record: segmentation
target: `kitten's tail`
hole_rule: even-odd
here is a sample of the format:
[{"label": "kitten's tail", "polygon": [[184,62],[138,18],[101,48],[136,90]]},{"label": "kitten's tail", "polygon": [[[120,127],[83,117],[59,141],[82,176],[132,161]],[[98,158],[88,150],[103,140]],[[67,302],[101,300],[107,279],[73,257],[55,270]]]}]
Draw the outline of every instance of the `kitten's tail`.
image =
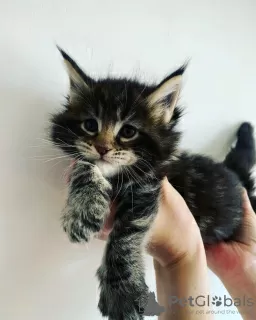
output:
[{"label": "kitten's tail", "polygon": [[254,128],[250,123],[244,122],[239,128],[237,132],[237,139],[236,144],[227,155],[223,163],[231,170],[237,174],[248,193],[254,211],[256,211],[256,203],[255,186],[255,182],[252,176],[252,169],[256,163],[256,155],[254,133]]}]

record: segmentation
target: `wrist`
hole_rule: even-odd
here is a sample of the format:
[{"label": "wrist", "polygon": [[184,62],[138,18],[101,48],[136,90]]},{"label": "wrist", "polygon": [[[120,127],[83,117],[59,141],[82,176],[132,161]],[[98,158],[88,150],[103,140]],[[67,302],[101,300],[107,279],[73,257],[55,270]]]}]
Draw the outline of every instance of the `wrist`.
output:
[{"label": "wrist", "polygon": [[159,261],[163,268],[170,270],[168,271],[174,271],[177,269],[182,268],[188,266],[188,267],[198,262],[198,259],[202,260],[206,260],[204,246],[202,241],[201,238],[198,238],[198,241],[193,241],[193,243],[189,246],[185,252],[176,253],[175,255],[170,251],[171,252],[166,251],[165,259],[163,261]]},{"label": "wrist", "polygon": [[158,301],[160,305],[165,307],[166,312],[158,319],[187,319],[185,320],[194,319],[198,311],[197,319],[212,319],[212,315],[205,315],[205,307],[200,307],[200,312],[196,308],[196,307],[188,303],[184,305],[179,301],[187,301],[189,297],[206,296],[209,294],[208,272],[204,246],[199,245],[193,255],[187,255],[173,263],[163,266],[158,261],[154,260],[155,271],[156,275],[157,291]]},{"label": "wrist", "polygon": [[255,261],[251,265],[246,268],[241,268],[239,275],[237,272],[233,279],[229,276],[223,276],[220,278],[233,300],[235,302],[239,312],[244,320],[248,320],[255,319],[256,309],[256,265]]},{"label": "wrist", "polygon": [[[169,263],[163,263],[157,259],[154,258],[154,265],[156,273],[161,273],[161,275],[168,275],[168,279],[173,279],[172,282],[175,285],[176,282],[180,283],[180,276],[184,277],[187,275],[191,276],[193,272],[193,274],[199,274],[203,272],[207,272],[207,264],[206,257],[203,245],[198,244],[197,248],[193,251],[178,257],[175,259],[172,258]],[[165,260],[165,262],[167,261],[169,260]]]},{"label": "wrist", "polygon": [[173,269],[178,268],[182,265],[189,264],[196,260],[198,255],[202,255],[205,256],[205,252],[203,243],[200,235],[195,234],[192,240],[187,242],[186,245],[181,243],[179,250],[172,243],[164,242],[163,241],[155,242],[151,241],[150,245],[148,247],[148,253],[152,255],[155,261],[162,267],[168,269]]}]

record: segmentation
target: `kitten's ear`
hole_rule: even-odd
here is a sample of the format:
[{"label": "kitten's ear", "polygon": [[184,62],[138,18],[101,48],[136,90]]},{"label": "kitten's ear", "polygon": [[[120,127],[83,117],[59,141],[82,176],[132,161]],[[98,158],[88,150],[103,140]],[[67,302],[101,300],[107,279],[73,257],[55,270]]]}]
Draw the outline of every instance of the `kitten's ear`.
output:
[{"label": "kitten's ear", "polygon": [[91,78],[86,75],[73,59],[63,50],[59,47],[57,45],[57,47],[61,54],[64,60],[65,65],[69,76],[70,82],[70,99],[71,101],[75,99],[80,96],[86,91],[88,91],[89,92],[92,88],[94,82]]},{"label": "kitten's ear", "polygon": [[162,81],[156,88],[152,94],[148,98],[148,102],[151,109],[152,115],[154,119],[162,121],[166,123],[169,123],[172,117],[173,113],[178,101],[179,95],[181,90],[182,80],[182,76],[186,68],[186,64],[174,72],[169,76]]}]

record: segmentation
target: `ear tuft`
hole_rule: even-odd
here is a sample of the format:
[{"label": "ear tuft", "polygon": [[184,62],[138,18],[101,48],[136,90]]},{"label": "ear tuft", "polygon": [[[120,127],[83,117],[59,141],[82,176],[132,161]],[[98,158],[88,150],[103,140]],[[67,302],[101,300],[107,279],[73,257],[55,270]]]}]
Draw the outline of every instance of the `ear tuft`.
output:
[{"label": "ear tuft", "polygon": [[64,60],[65,65],[70,79],[70,99],[73,100],[79,96],[83,92],[86,90],[90,90],[93,83],[93,80],[85,74],[82,70],[72,58],[61,48],[57,45],[57,47],[61,54]]},{"label": "ear tuft", "polygon": [[62,56],[65,60],[69,60],[70,58],[67,54],[60,46],[56,45],[57,49],[58,49]]},{"label": "ear tuft", "polygon": [[164,81],[168,78],[172,78],[176,76],[183,76],[183,75],[187,68],[189,63],[189,60],[187,61],[181,66],[167,77],[167,78],[162,81]]},{"label": "ear tuft", "polygon": [[151,108],[151,112],[154,119],[162,120],[164,123],[169,123],[172,117],[175,108],[177,104],[182,84],[182,76],[186,68],[187,64],[186,63],[167,77],[157,86],[152,94],[148,98],[148,103]]}]

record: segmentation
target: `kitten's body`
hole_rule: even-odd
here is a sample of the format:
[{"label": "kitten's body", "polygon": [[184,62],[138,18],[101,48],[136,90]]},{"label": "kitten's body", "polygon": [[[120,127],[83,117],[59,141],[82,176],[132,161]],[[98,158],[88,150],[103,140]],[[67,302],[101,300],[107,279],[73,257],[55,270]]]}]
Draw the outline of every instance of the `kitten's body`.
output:
[{"label": "kitten's body", "polygon": [[145,283],[141,251],[144,240],[157,213],[162,178],[167,175],[169,180],[182,195],[196,219],[205,242],[210,243],[230,239],[239,226],[242,218],[242,186],[237,176],[223,165],[201,156],[177,155],[176,150],[180,135],[176,128],[181,112],[176,106],[180,88],[180,80],[185,68],[180,68],[157,86],[149,86],[124,79],[95,81],[88,77],[65,52],[61,51],[66,63],[70,76],[71,90],[66,109],[53,117],[52,138],[54,143],[77,160],[70,180],[69,195],[63,215],[63,226],[72,241],[89,241],[91,235],[99,231],[109,211],[111,200],[117,203],[114,227],[108,241],[102,264],[97,273],[100,283],[101,292],[99,306],[102,314],[112,320],[143,319],[143,312],[148,296],[148,289]]},{"label": "kitten's body", "polygon": [[189,208],[193,214],[199,226],[204,243],[210,244],[229,239],[240,225],[242,217],[241,188],[241,184],[237,176],[230,171],[221,163],[217,163],[209,158],[198,155],[190,155],[185,153],[180,156],[178,160],[173,163],[171,171],[168,175],[169,181],[182,196],[185,200]]}]

